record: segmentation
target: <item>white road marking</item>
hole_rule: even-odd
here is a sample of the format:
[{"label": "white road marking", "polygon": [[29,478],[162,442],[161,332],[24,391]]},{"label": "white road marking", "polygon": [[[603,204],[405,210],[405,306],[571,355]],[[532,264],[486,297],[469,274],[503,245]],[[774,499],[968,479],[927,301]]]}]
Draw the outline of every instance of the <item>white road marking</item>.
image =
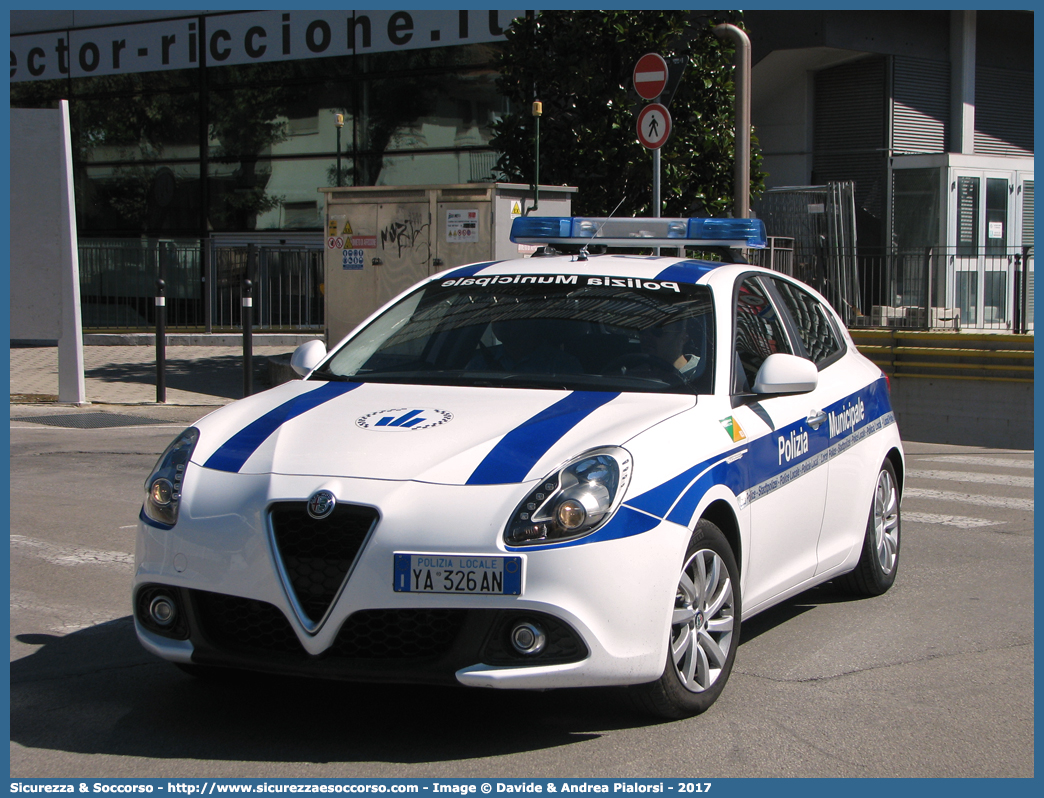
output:
[{"label": "white road marking", "polygon": [[911,469],[906,473],[912,478],[931,479],[962,482],[972,482],[984,484],[994,484],[1015,487],[1025,487],[1032,488],[1034,484],[1034,477],[1029,477],[990,473]]},{"label": "white road marking", "polygon": [[1034,469],[1034,460],[990,457],[980,457],[960,455],[921,456],[909,455],[910,460],[916,458],[916,462],[937,462],[949,464],[976,465],[1007,468]]},{"label": "white road marking", "polygon": [[1034,500],[1032,499],[992,496],[907,487],[903,492],[904,503],[907,498],[933,499],[958,502],[972,505],[1030,511],[1034,511]]},{"label": "white road marking", "polygon": [[977,528],[1000,524],[1003,521],[997,521],[959,516],[924,513],[907,511],[902,514],[902,522],[908,522],[959,527],[960,528]]},{"label": "white road marking", "polygon": [[124,552],[98,550],[75,546],[67,547],[61,546],[45,541],[29,538],[19,535],[10,535],[11,545],[31,551],[35,555],[53,564],[63,566],[75,566],[87,564],[97,564],[125,568],[133,567],[135,555]]}]

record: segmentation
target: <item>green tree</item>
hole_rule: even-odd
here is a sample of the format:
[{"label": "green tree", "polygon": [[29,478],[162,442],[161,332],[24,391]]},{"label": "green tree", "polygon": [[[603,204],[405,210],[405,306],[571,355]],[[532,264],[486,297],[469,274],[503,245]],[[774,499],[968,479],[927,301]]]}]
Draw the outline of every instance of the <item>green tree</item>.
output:
[{"label": "green tree", "polygon": [[[572,210],[579,215],[607,215],[620,203],[617,215],[650,215],[652,193],[652,154],[637,141],[636,116],[645,102],[634,91],[631,78],[638,59],[647,52],[686,57],[687,66],[670,106],[672,134],[661,150],[661,195],[664,216],[728,216],[732,207],[735,130],[732,44],[717,38],[710,29],[721,22],[739,24],[739,12],[635,11],[546,11],[514,21],[497,62],[500,91],[511,100],[513,111],[495,125],[492,145],[500,152],[497,167],[507,180],[532,183],[534,171],[532,100],[544,103],[540,127],[540,182],[578,186]],[[751,192],[755,197],[765,189],[759,147],[752,137]]]}]

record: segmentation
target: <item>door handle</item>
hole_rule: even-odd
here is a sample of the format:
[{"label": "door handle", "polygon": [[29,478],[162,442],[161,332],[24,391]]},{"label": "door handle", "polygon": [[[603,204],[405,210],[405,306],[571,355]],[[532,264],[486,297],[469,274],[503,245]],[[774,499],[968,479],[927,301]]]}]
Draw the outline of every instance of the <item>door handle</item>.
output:
[{"label": "door handle", "polygon": [[826,412],[819,410],[811,410],[806,419],[806,423],[814,430],[818,430],[819,426],[826,422],[828,417]]}]

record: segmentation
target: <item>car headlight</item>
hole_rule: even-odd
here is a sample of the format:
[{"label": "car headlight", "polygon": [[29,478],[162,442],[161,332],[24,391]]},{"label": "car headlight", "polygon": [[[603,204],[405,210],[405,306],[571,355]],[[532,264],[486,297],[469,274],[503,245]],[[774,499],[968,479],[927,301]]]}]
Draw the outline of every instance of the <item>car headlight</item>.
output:
[{"label": "car headlight", "polygon": [[626,450],[616,447],[593,449],[574,459],[543,480],[517,507],[505,529],[505,541],[510,545],[526,545],[564,541],[590,534],[607,521],[621,502],[631,475],[631,456]]},{"label": "car headlight", "polygon": [[161,524],[174,526],[177,522],[182,486],[186,468],[199,437],[198,429],[191,427],[182,432],[165,450],[145,483],[145,498],[143,510],[147,517]]}]

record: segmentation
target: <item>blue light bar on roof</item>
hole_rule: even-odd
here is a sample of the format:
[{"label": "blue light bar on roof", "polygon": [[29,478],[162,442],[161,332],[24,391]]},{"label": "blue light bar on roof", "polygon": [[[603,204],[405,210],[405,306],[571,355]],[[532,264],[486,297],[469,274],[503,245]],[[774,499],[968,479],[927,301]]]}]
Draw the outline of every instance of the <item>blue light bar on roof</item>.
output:
[{"label": "blue light bar on roof", "polygon": [[765,248],[766,236],[763,222],[757,219],[709,218],[627,218],[613,219],[577,217],[521,217],[515,219],[512,225],[510,238],[512,242],[524,244],[572,244],[595,243],[613,246],[642,247],[665,246],[719,246]]}]

